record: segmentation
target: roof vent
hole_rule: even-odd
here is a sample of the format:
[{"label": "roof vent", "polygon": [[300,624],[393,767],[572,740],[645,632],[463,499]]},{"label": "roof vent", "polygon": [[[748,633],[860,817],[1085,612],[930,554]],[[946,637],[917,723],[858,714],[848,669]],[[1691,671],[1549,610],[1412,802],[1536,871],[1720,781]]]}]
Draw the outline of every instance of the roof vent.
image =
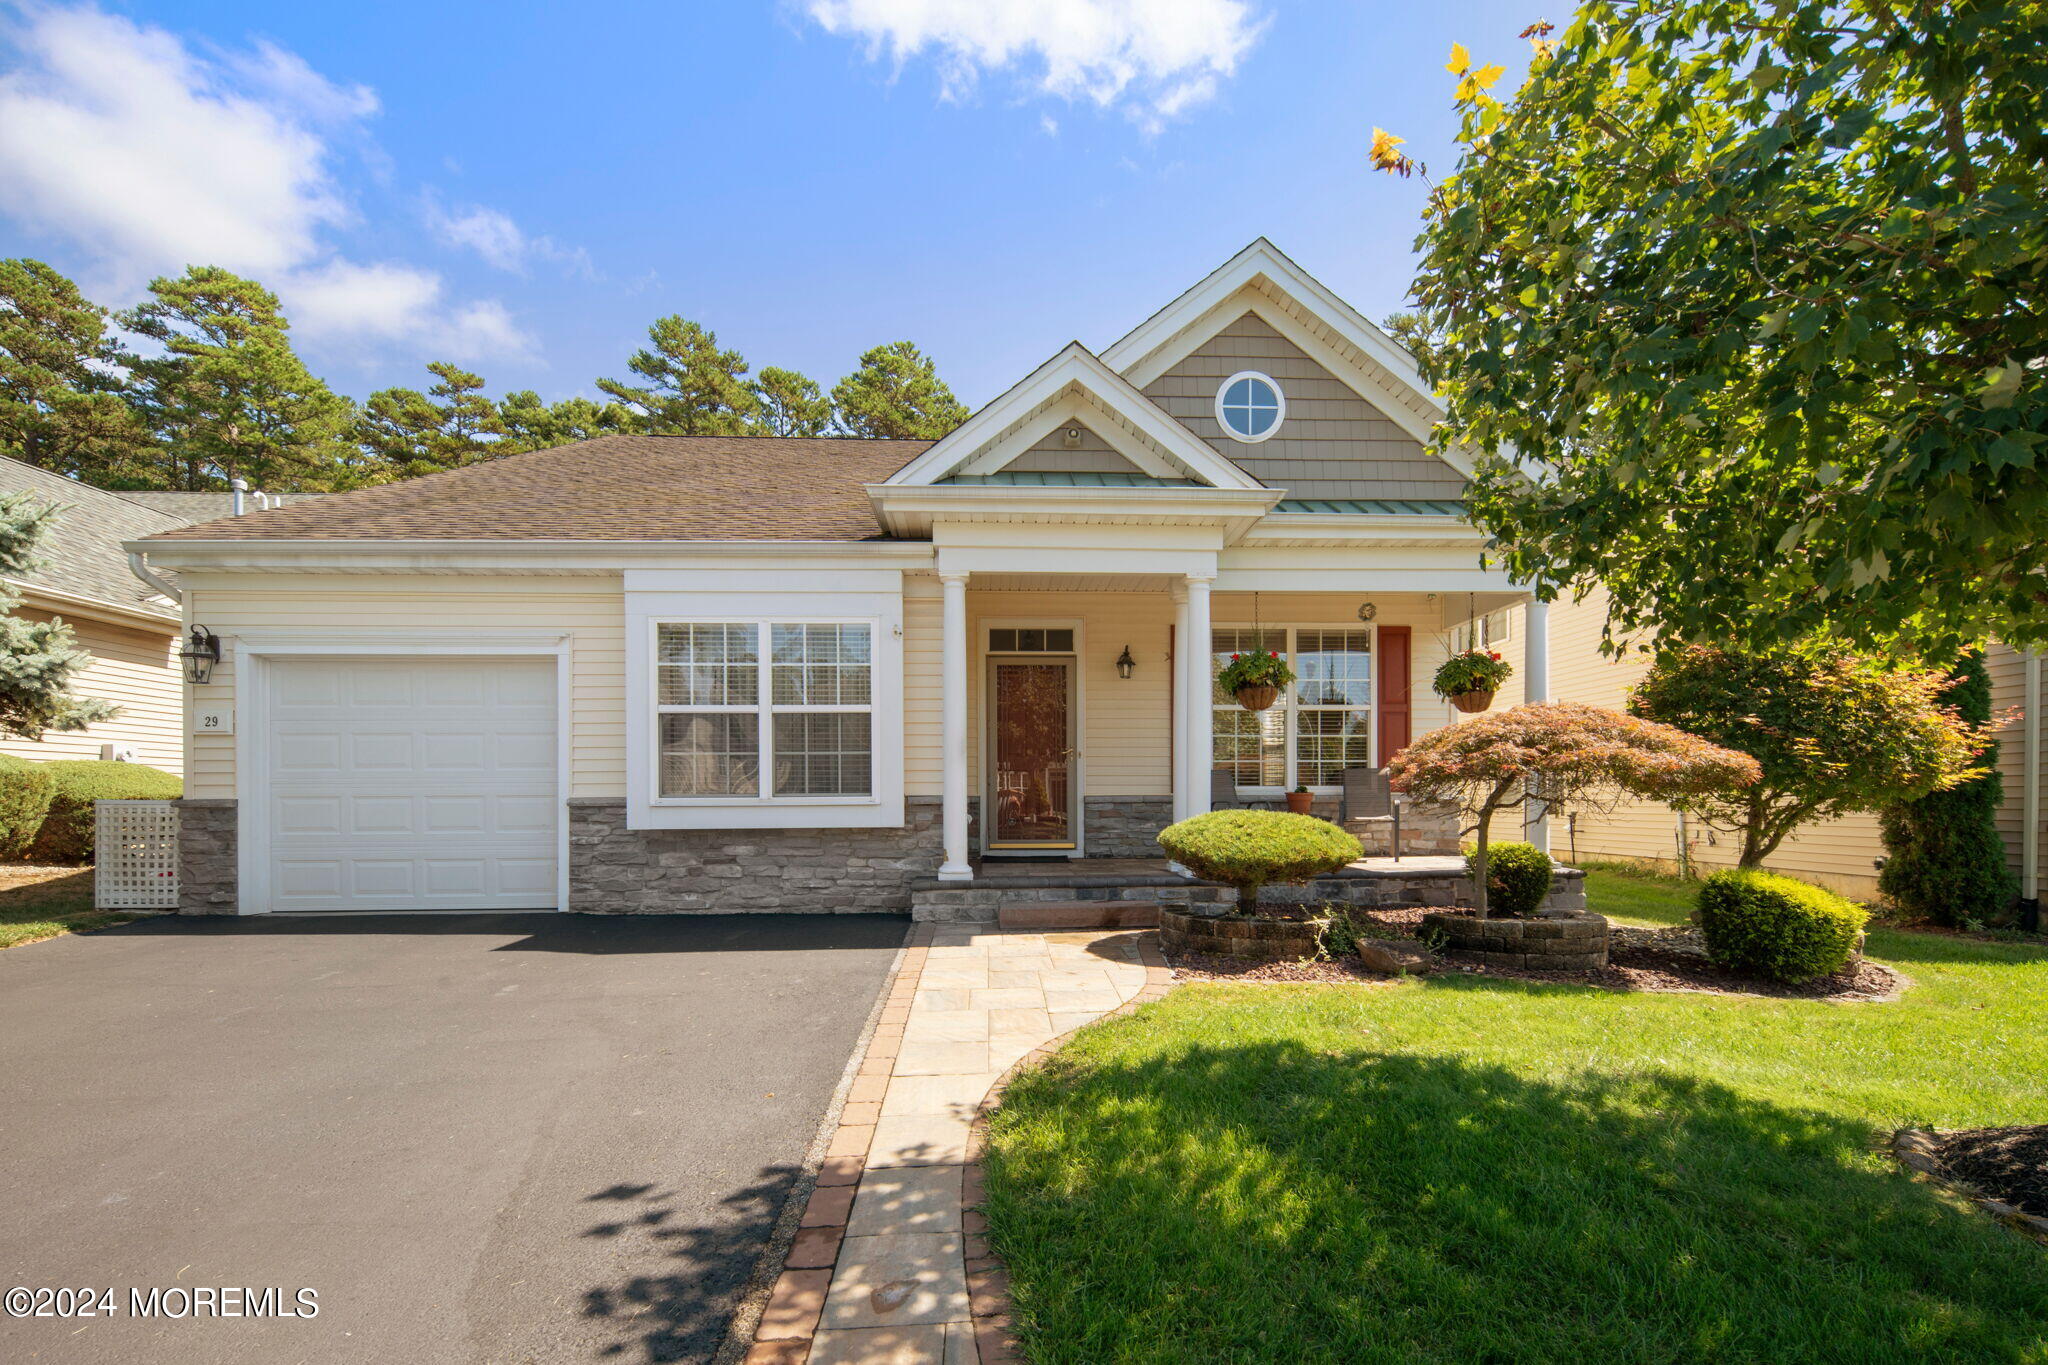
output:
[{"label": "roof vent", "polygon": [[1067,449],[1080,449],[1083,441],[1083,429],[1078,426],[1070,426],[1065,428],[1062,434],[1062,446]]}]

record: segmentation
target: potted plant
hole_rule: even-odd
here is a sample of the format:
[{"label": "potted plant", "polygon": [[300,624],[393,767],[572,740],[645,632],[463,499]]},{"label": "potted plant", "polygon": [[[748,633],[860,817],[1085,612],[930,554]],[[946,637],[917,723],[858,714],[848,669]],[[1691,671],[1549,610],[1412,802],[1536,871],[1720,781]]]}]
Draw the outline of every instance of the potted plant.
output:
[{"label": "potted plant", "polygon": [[1286,794],[1286,798],[1288,811],[1295,814],[1311,814],[1314,797],[1306,785],[1301,785]]},{"label": "potted plant", "polygon": [[1469,713],[1483,712],[1491,706],[1498,688],[1514,671],[1498,650],[1468,649],[1452,655],[1437,669],[1433,682],[1433,690],[1450,701],[1458,710]]},{"label": "potted plant", "polygon": [[1293,682],[1296,676],[1284,659],[1274,652],[1256,650],[1233,654],[1230,661],[1216,677],[1223,690],[1233,695],[1241,707],[1249,711],[1264,711],[1276,702],[1280,690]]}]

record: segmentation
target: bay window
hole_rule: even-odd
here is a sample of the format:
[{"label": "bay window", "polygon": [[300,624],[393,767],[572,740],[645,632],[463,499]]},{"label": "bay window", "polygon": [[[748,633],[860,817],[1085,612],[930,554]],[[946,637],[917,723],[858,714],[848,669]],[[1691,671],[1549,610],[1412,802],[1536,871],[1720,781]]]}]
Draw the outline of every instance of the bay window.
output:
[{"label": "bay window", "polygon": [[1246,627],[1218,627],[1213,633],[1211,678],[1229,662],[1232,655],[1260,649],[1282,654],[1296,674],[1296,682],[1265,712],[1247,712],[1212,682],[1214,765],[1232,770],[1237,787],[1290,790],[1297,786],[1336,788],[1344,768],[1371,765],[1374,696],[1372,628],[1265,627],[1262,633]]}]

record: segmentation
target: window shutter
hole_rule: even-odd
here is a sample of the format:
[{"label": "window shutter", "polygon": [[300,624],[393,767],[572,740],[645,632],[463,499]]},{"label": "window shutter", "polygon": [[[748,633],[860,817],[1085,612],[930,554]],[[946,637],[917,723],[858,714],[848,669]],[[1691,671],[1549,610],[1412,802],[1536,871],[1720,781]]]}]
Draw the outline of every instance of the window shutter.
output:
[{"label": "window shutter", "polygon": [[1411,701],[1411,628],[1406,626],[1381,626],[1378,631],[1379,664],[1378,731],[1379,748],[1374,757],[1375,766],[1384,767],[1392,755],[1408,745],[1412,738]]}]

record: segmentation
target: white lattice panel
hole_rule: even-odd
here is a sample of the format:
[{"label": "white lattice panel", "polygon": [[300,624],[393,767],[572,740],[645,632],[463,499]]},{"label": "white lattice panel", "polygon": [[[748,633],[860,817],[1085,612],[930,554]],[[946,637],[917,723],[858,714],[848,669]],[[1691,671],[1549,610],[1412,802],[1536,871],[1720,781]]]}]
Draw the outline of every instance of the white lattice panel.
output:
[{"label": "white lattice panel", "polygon": [[95,802],[95,905],[101,909],[176,909],[178,904],[178,863],[179,817],[175,804],[168,800],[102,800]]}]

